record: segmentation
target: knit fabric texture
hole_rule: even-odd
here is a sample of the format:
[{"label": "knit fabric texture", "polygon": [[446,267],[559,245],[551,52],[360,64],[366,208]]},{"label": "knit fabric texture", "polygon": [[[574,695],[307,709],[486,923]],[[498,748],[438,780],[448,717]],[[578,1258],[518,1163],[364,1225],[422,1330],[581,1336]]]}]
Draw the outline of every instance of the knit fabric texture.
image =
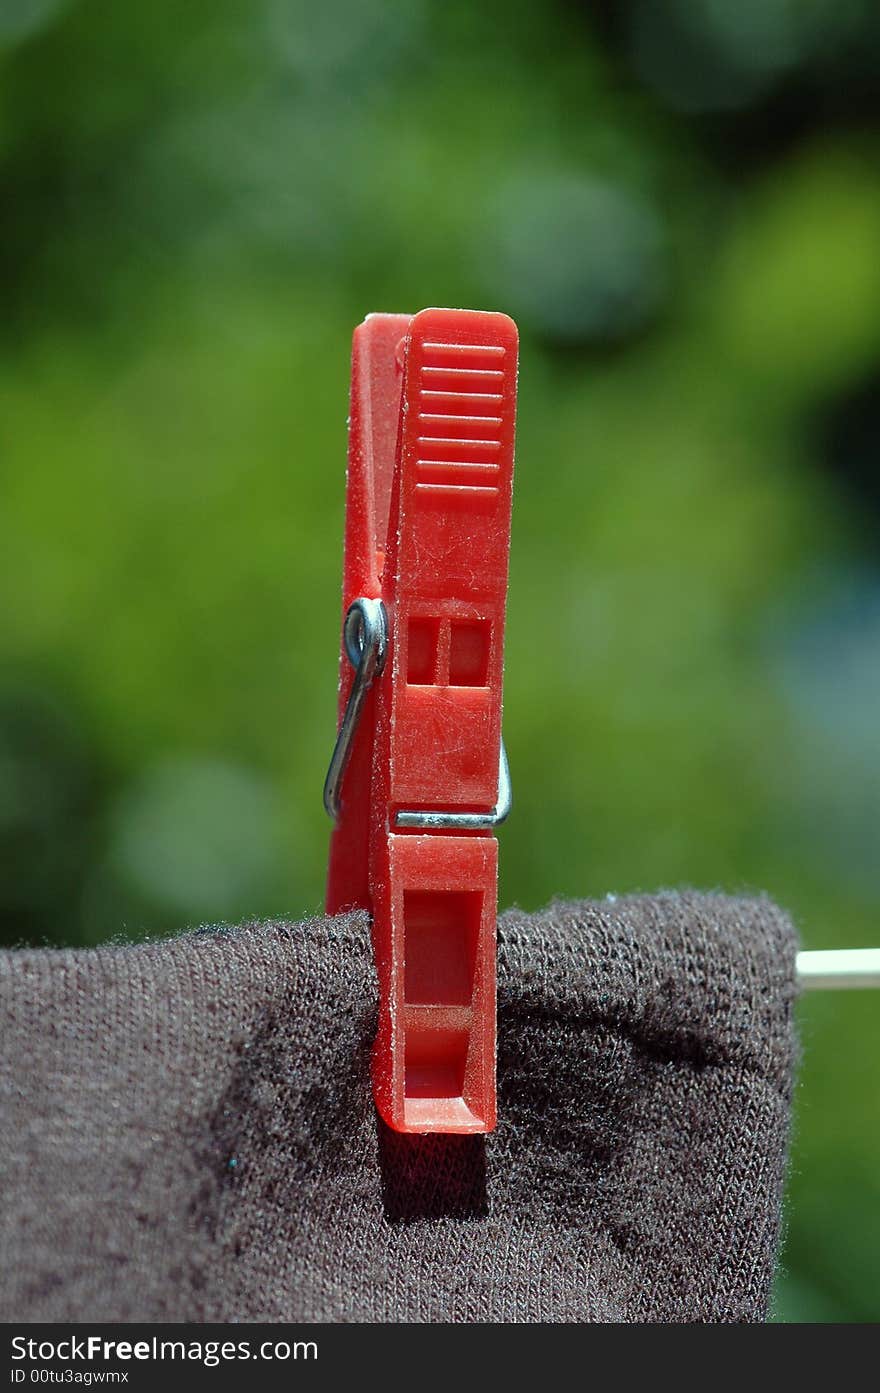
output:
[{"label": "knit fabric texture", "polygon": [[88,950],[18,950],[0,954],[0,1112],[3,1140],[3,1202],[0,1208],[0,1318],[7,1321],[329,1321],[410,1322],[757,1321],[766,1317],[778,1238],[794,1061],[795,935],[787,918],[767,901],[672,893],[591,903],[556,903],[538,915],[511,910],[499,919],[499,1126],[491,1137],[400,1136],[375,1116],[368,1075],[377,999],[366,915],[204,930],[169,940]]}]

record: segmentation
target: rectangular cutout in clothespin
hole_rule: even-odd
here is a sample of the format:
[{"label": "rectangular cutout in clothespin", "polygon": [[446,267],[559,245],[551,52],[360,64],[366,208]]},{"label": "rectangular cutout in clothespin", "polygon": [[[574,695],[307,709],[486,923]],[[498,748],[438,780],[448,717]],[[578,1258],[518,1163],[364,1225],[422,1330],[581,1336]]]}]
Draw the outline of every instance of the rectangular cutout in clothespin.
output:
[{"label": "rectangular cutout in clothespin", "polygon": [[479,1133],[495,1127],[495,933],[497,902],[497,845],[493,832],[510,807],[510,784],[501,735],[503,644],[510,535],[518,345],[514,322],[497,313],[431,309],[413,316],[371,314],[354,334],[346,510],[339,732],[325,787],[325,805],[336,823],[331,842],[327,910],[362,907],[371,913],[380,992],[379,1025],[373,1060],[374,1095],[383,1118],[399,1132]]}]

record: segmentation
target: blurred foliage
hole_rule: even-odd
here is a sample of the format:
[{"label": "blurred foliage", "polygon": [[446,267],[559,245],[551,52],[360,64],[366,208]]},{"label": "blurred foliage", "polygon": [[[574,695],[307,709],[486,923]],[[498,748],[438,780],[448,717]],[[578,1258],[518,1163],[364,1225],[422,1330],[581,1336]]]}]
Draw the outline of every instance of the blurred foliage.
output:
[{"label": "blurred foliage", "polygon": [[[349,342],[352,327],[368,310],[470,304],[513,312],[522,330],[521,400],[504,720],[518,805],[504,836],[502,900],[534,907],[550,898],[684,884],[765,889],[794,912],[807,946],[865,946],[880,938],[880,569],[876,550],[880,429],[880,11],[868,0],[623,0],[618,4],[484,0],[189,1],[5,0],[0,8],[0,453],[3,488],[0,549],[7,601],[0,613],[0,897],[5,941],[85,944],[246,915],[297,915],[321,907],[327,835],[319,792],[333,735]],[[870,993],[806,1001],[779,1319],[864,1320],[880,1317],[880,1014]]]}]

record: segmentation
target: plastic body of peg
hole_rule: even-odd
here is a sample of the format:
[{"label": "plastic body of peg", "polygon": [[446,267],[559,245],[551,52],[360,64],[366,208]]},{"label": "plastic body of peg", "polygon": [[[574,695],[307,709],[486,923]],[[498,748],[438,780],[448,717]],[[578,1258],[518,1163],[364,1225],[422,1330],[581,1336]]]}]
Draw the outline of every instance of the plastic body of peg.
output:
[{"label": "plastic body of peg", "polygon": [[495,929],[497,898],[497,844],[493,830],[507,807],[507,768],[501,740],[503,644],[510,535],[518,345],[514,322],[497,313],[431,309],[413,316],[372,314],[354,331],[343,591],[344,632],[339,699],[339,736],[324,799],[337,822],[331,839],[327,912],[357,907],[370,911],[381,1000],[372,1074],[377,1107],[388,1125],[401,1132],[485,1133],[495,1126]]}]

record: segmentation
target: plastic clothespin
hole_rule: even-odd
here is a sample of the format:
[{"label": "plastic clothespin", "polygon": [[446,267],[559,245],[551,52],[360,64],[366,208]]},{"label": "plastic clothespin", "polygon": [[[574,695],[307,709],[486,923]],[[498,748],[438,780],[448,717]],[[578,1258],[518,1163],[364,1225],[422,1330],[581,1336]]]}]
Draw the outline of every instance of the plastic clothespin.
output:
[{"label": "plastic clothespin", "polygon": [[402,1132],[482,1133],[495,1126],[497,842],[492,832],[510,810],[510,783],[501,735],[503,643],[510,535],[518,344],[514,322],[499,313],[430,309],[413,316],[374,313],[354,331],[346,509],[339,731],[325,786],[324,803],[336,823],[331,842],[327,899],[329,914],[356,906],[370,911],[380,993],[379,1024],[373,1059],[374,1092],[379,1112],[391,1127]]}]

